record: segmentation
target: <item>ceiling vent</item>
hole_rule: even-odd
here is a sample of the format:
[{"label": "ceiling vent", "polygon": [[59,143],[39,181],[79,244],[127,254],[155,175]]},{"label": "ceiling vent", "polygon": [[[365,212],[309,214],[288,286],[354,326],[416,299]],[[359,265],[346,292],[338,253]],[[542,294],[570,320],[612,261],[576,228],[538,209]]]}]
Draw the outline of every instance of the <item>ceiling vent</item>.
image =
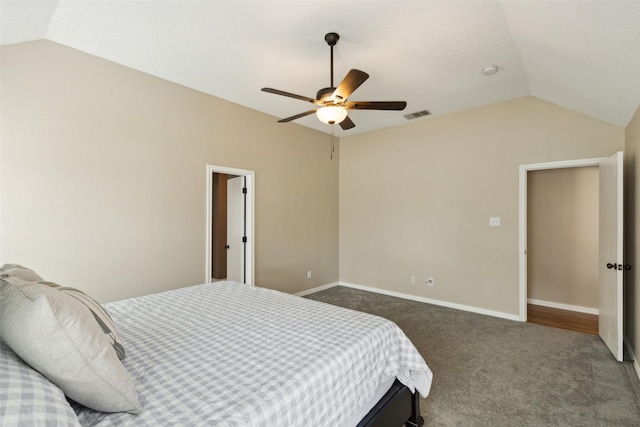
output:
[{"label": "ceiling vent", "polygon": [[427,110],[422,110],[424,111],[420,111],[413,113],[404,115],[402,116],[408,120],[411,120],[422,117],[431,115],[431,113]]}]

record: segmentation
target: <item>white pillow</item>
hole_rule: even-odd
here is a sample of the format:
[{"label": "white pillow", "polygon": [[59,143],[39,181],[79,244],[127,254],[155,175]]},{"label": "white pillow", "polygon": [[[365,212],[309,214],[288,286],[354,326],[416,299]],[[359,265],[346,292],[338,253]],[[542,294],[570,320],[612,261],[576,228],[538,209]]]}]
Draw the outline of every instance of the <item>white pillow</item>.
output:
[{"label": "white pillow", "polygon": [[109,340],[88,308],[76,298],[45,285],[12,278],[6,280],[0,279],[0,336],[17,355],[63,390],[68,397],[90,408],[104,412],[122,412],[139,413],[141,408],[133,379],[120,361]]}]

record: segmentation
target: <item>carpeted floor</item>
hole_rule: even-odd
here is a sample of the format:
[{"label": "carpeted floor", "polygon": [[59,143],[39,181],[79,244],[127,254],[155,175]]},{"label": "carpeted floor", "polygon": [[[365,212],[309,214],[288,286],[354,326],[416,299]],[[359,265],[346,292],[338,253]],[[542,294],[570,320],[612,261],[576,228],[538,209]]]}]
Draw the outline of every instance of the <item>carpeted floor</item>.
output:
[{"label": "carpeted floor", "polygon": [[640,426],[640,381],[631,362],[617,363],[599,337],[555,328],[495,318],[343,287],[335,287],[307,296],[308,298],[378,315],[394,321],[414,343],[434,373],[434,380],[430,395],[421,401],[421,410],[428,426]]}]

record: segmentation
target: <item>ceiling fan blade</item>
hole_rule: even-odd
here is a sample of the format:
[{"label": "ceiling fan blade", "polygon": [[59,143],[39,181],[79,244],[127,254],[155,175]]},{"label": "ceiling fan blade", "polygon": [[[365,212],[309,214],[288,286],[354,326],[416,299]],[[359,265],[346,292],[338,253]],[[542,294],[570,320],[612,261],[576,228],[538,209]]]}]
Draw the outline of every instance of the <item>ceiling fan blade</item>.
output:
[{"label": "ceiling fan blade", "polygon": [[262,88],[261,90],[264,92],[270,93],[297,99],[305,101],[312,103],[318,102],[314,99],[308,97],[302,96],[279,90],[270,88]]},{"label": "ceiling fan blade", "polygon": [[356,126],[355,125],[351,119],[347,116],[343,121],[339,123],[339,124],[343,130],[347,130],[352,128]]},{"label": "ceiling fan blade", "polygon": [[399,111],[404,109],[406,106],[406,101],[364,101],[360,102],[355,100],[354,102],[349,102],[344,106],[350,110],[395,110]]},{"label": "ceiling fan blade", "polygon": [[313,110],[307,111],[290,117],[279,120],[278,119],[278,123],[284,123],[289,122],[308,115],[315,113],[317,110],[315,109]]},{"label": "ceiling fan blade", "polygon": [[332,96],[335,102],[342,102],[346,100],[361,84],[369,78],[368,74],[362,71],[355,69],[351,69],[345,77],[337,87]]}]

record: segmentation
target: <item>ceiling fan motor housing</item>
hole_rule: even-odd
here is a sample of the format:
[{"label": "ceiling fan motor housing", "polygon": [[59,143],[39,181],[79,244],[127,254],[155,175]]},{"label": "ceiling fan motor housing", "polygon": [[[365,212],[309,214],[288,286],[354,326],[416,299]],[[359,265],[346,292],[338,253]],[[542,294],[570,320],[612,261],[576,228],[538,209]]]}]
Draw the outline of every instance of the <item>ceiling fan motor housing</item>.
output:
[{"label": "ceiling fan motor housing", "polygon": [[332,102],[332,98],[331,100],[333,94],[336,89],[335,87],[328,87],[326,88],[321,89],[317,92],[316,99],[325,103],[326,103],[330,101]]}]

